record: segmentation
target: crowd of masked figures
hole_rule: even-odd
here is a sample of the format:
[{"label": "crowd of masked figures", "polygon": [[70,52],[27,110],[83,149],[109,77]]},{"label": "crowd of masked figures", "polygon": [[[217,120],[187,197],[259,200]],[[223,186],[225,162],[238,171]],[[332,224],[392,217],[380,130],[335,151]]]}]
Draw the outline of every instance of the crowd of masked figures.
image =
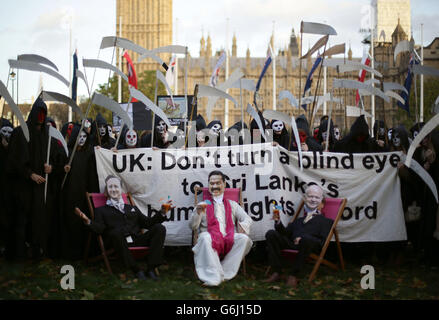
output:
[{"label": "crowd of masked figures", "polygon": [[[47,111],[47,107],[41,99],[36,99],[27,120],[30,138],[27,142],[20,126],[14,128],[8,120],[2,118],[0,134],[0,177],[1,181],[0,242],[1,254],[8,260],[21,261],[45,257],[78,260],[83,257],[88,230],[74,212],[76,206],[84,213],[89,214],[85,192],[99,192],[94,150],[96,146],[109,149],[148,148],[180,148],[188,145],[189,141],[195,141],[193,147],[228,145],[251,143],[264,143],[266,139],[288,150],[294,151],[298,149],[296,140],[282,121],[274,119],[268,122],[259,111],[259,121],[253,118],[249,124],[239,121],[225,132],[220,121],[215,120],[207,124],[200,114],[196,119],[196,125],[185,129],[181,124],[173,134],[161,119],[156,116],[153,132],[138,136],[136,131],[123,127],[119,139],[102,115],[98,114],[95,119],[87,119],[81,132],[81,124],[70,122],[59,128],[67,143],[69,151],[68,157],[61,143],[51,137],[49,162],[47,157],[49,125],[56,126]],[[310,128],[306,116],[302,115],[296,118],[301,150],[349,153],[365,153],[399,151],[406,153],[412,140],[421,129],[424,123],[418,123],[408,130],[402,125],[387,129],[384,122],[377,120],[374,125],[372,137],[364,116],[358,117],[343,137],[338,126],[330,121],[328,131],[328,117],[322,117],[319,128]],[[399,256],[411,244],[418,255],[428,261],[438,256],[438,242],[435,238],[437,203],[425,183],[410,169],[401,164],[398,168],[401,184],[401,197],[406,218],[408,241],[387,244],[385,252]],[[433,131],[421,142],[413,157],[430,175],[439,187],[439,132]],[[249,138],[228,134],[233,130],[239,133],[243,130],[250,133]],[[260,128],[261,124],[270,133],[261,137]],[[70,164],[69,160],[77,139],[76,150]],[[191,139],[185,136],[185,132],[192,135]],[[345,252],[346,258],[349,259],[349,252]]]}]

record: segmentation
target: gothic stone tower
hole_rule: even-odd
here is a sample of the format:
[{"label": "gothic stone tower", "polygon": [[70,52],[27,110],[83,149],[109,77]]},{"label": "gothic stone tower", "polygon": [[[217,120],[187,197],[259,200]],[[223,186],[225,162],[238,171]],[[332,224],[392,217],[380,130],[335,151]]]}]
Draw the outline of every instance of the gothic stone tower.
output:
[{"label": "gothic stone tower", "polygon": [[[116,0],[116,35],[119,36],[120,31],[119,29],[120,17],[122,17],[122,32],[121,37],[126,38],[147,49],[151,49],[172,44],[172,0]],[[153,59],[145,59],[137,64],[138,53],[130,52],[129,53],[135,65],[136,73],[139,74],[145,70],[156,70],[158,65]],[[169,54],[160,54],[160,56],[166,63],[169,62]],[[125,62],[122,69],[126,72]]]}]

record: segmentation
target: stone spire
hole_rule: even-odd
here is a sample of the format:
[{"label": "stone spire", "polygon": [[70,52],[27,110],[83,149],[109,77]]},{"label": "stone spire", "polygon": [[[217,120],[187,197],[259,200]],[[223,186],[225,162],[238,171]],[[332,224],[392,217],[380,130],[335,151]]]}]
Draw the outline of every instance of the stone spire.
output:
[{"label": "stone spire", "polygon": [[293,27],[292,32],[290,38],[289,47],[289,51],[291,56],[296,57],[300,56],[299,55],[299,48],[298,39],[296,36]]},{"label": "stone spire", "polygon": [[235,33],[234,32],[232,43],[232,57],[237,57],[237,41]]},{"label": "stone spire", "polygon": [[246,53],[246,69],[249,70],[250,68],[250,50],[248,46]]},{"label": "stone spire", "polygon": [[202,37],[200,41],[200,57],[203,57],[205,54],[206,49],[205,48],[205,44],[204,35],[202,35]]},{"label": "stone spire", "polygon": [[206,57],[210,58],[212,55],[212,47],[210,35],[209,33],[207,39],[206,53]]},{"label": "stone spire", "polygon": [[392,42],[394,46],[403,40],[408,40],[407,37],[407,35],[403,29],[400,23],[400,19],[398,17],[398,23],[393,33],[392,34]]}]

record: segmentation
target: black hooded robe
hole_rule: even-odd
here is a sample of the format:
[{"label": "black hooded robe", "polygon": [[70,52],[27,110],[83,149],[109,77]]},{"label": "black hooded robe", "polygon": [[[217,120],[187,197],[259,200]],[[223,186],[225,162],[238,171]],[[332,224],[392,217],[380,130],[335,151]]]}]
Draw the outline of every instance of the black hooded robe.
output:
[{"label": "black hooded robe", "polygon": [[[62,205],[61,225],[62,231],[62,253],[63,257],[68,259],[77,260],[82,258],[87,238],[88,231],[83,222],[74,212],[75,207],[77,207],[89,216],[89,212],[86,197],[86,192],[99,192],[95,157],[93,148],[89,143],[89,135],[86,142],[83,147],[78,148],[72,161],[71,168],[62,191],[61,201]],[[76,138],[79,133],[79,127],[75,127],[72,133],[69,143],[69,154],[72,153]]]},{"label": "black hooded robe", "polygon": [[28,143],[20,126],[15,128],[12,133],[10,138],[8,163],[10,175],[14,177],[11,186],[13,193],[13,202],[12,223],[14,242],[14,256],[18,259],[22,259],[26,258],[26,254],[25,241],[29,243],[32,249],[32,253],[34,257],[39,257],[41,253],[40,248],[45,253],[47,250],[50,218],[44,202],[44,183],[38,184],[31,179],[32,172],[45,178],[44,165],[46,163],[48,136],[48,130],[45,119],[38,129],[38,115],[41,109],[47,116],[47,108],[42,99],[38,98],[33,105],[28,118],[27,123],[30,139]]}]

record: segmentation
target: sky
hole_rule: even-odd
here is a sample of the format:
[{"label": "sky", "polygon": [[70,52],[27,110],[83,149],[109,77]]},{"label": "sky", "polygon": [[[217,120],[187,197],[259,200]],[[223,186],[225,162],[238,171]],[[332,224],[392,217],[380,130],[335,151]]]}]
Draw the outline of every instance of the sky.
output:
[{"label": "sky", "polygon": [[[309,0],[305,1],[283,0],[173,0],[173,39],[176,44],[187,45],[192,57],[199,56],[200,38],[209,34],[212,39],[212,47],[214,52],[227,46],[231,49],[233,33],[237,38],[238,56],[244,56],[248,47],[253,57],[265,57],[269,40],[274,30],[275,50],[282,49],[288,44],[292,28],[298,33],[301,21],[317,22],[329,24],[337,30],[337,36],[330,36],[330,45],[342,43],[351,44],[354,57],[361,57],[364,48],[361,42],[364,36],[359,33],[363,7],[370,4],[370,0]],[[0,15],[0,79],[6,86],[9,72],[8,59],[14,59],[21,54],[40,54],[56,64],[61,75],[69,80],[70,56],[70,20],[72,27],[72,45],[78,49],[79,58],[98,59],[111,62],[113,50],[109,48],[98,51],[102,37],[115,35],[116,11],[116,0],[16,0],[3,3]],[[411,0],[413,34],[416,44],[421,44],[420,23],[424,23],[424,46],[428,45],[439,33],[439,1],[431,0]],[[18,95],[19,103],[30,103],[32,98],[36,96],[39,88],[40,73],[21,70],[18,73]],[[43,73],[42,77],[44,89],[69,95],[69,88],[53,77]],[[100,84],[107,82],[109,71],[97,69],[93,85],[93,91]],[[316,35],[305,35],[303,41],[304,50],[313,45],[320,37]],[[85,85],[79,80],[78,95],[88,96]],[[17,81],[9,81],[8,88],[11,95],[14,82],[14,97],[17,97]],[[87,69],[87,75],[90,83],[93,76],[93,69]]]}]

